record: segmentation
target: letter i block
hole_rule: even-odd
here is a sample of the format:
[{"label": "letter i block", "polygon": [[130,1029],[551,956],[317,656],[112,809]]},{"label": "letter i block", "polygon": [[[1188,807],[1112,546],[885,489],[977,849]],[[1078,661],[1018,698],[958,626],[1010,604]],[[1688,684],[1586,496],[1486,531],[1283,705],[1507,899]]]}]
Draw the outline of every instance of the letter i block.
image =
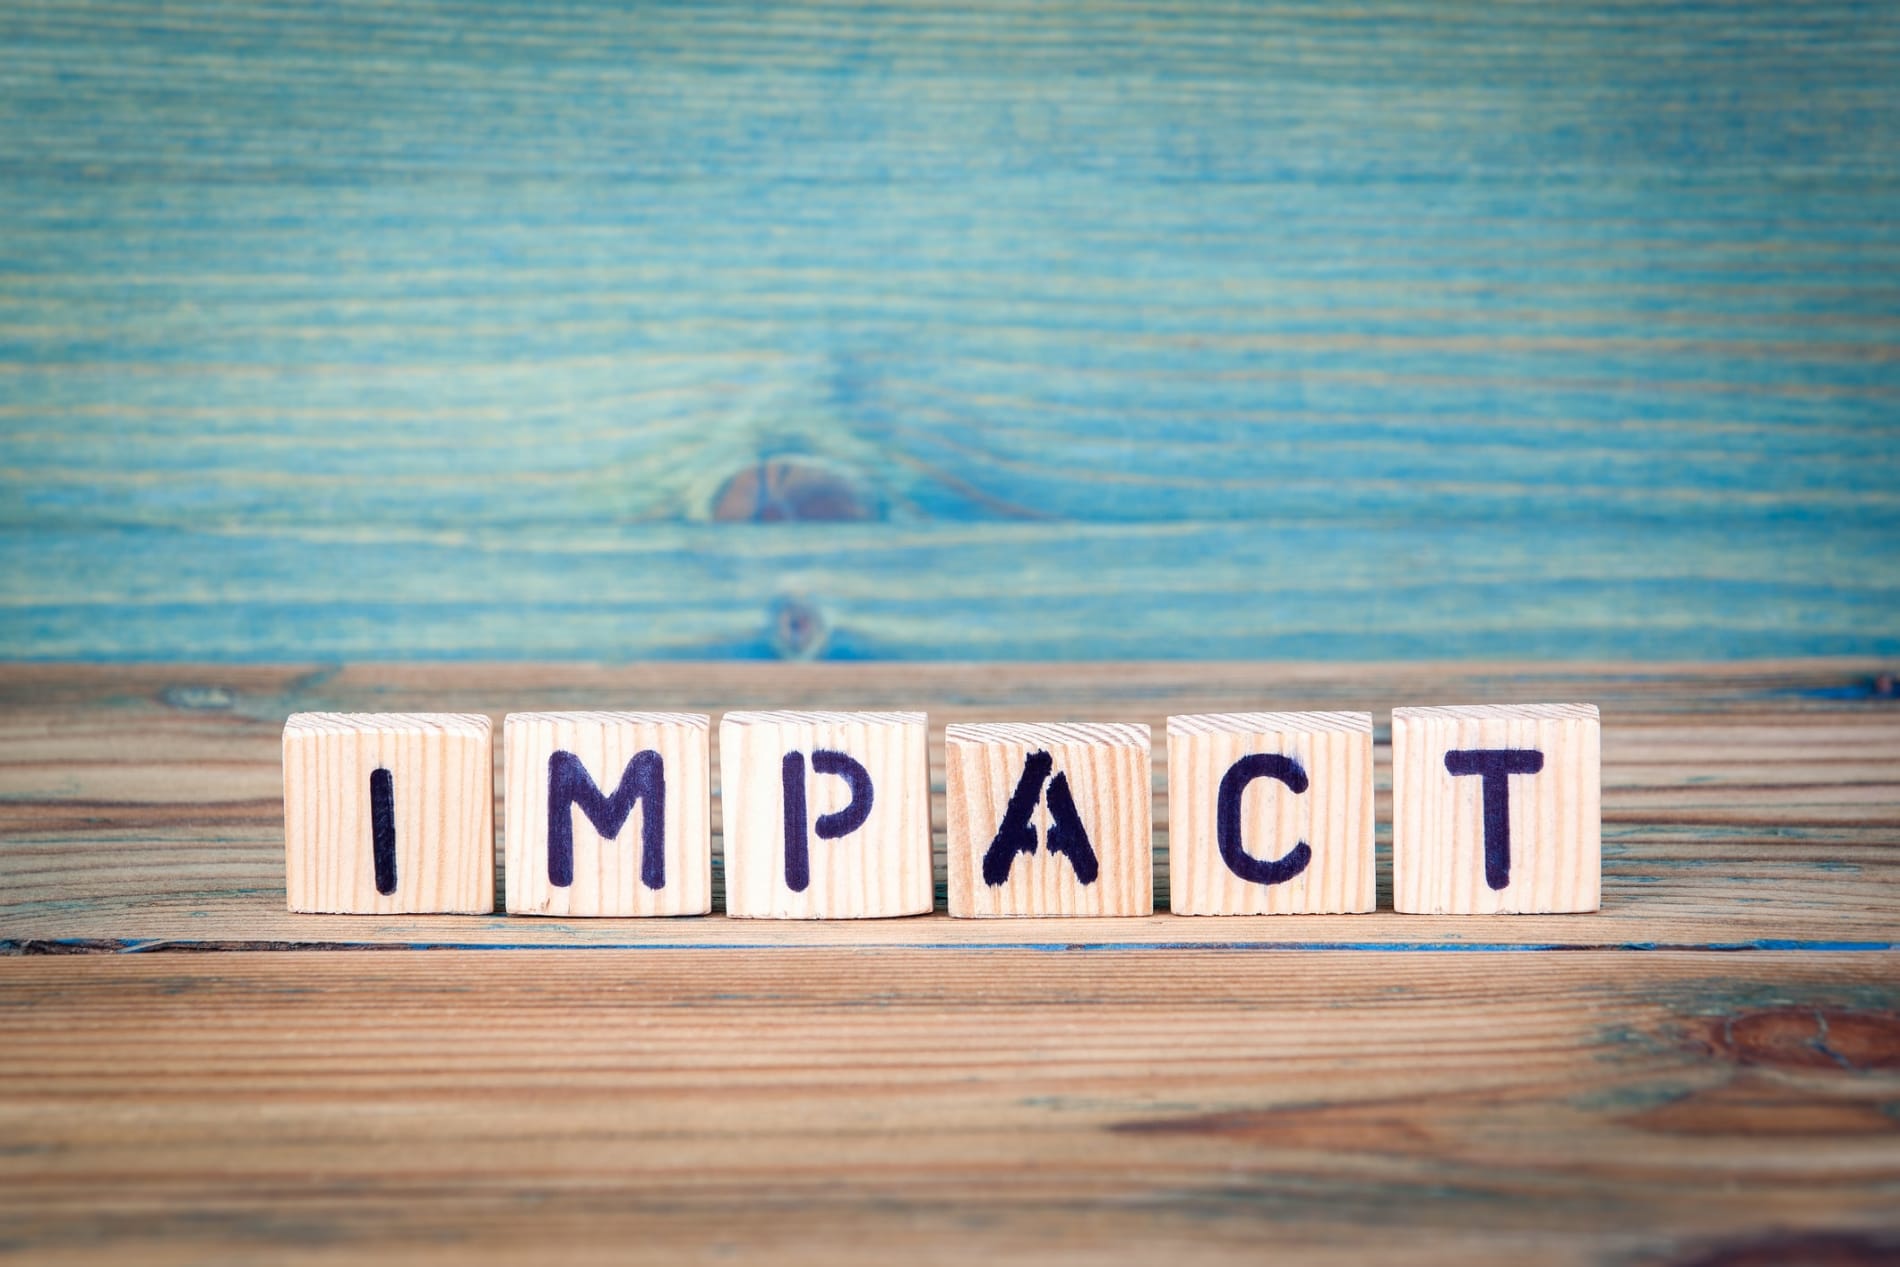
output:
[{"label": "letter i block", "polygon": [[926,714],[919,712],[737,712],[724,715],[720,729],[723,848],[727,914],[739,917],[839,919],[926,914],[934,905]]},{"label": "letter i block", "polygon": [[283,739],[286,828],[286,890],[290,911],[368,914],[427,913],[489,913],[494,909],[493,775],[491,722],[479,714],[371,714],[299,713],[287,719]]},{"label": "letter i block", "polygon": [[1218,915],[1371,912],[1376,902],[1372,716],[1368,713],[1293,712],[1177,716],[1168,718],[1170,907],[1176,915]]},{"label": "letter i block", "polygon": [[1600,728],[1597,708],[1587,704],[1401,708],[1392,713],[1394,905],[1399,912],[1431,914],[1592,912],[1600,907]]},{"label": "letter i block", "polygon": [[706,914],[711,908],[709,717],[695,714],[619,712],[511,713],[505,720],[506,902],[508,913],[568,916],[665,916]]},{"label": "letter i block", "polygon": [[960,724],[946,727],[948,911],[954,916],[1145,916],[1153,913],[1150,728],[1140,724]]}]

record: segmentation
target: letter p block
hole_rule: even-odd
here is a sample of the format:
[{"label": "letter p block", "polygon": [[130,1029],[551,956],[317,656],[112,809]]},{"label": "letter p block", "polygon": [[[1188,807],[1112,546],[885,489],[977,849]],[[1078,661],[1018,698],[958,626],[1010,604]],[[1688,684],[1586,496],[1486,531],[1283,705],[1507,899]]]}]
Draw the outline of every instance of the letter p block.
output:
[{"label": "letter p block", "polygon": [[720,729],[721,794],[727,914],[739,917],[830,919],[900,916],[930,912],[934,904],[926,714],[918,712],[733,712],[723,716]]},{"label": "letter p block", "polygon": [[1597,707],[1587,704],[1398,708],[1392,713],[1394,905],[1399,912],[1429,914],[1546,913],[1593,911],[1600,907],[1600,725]]}]

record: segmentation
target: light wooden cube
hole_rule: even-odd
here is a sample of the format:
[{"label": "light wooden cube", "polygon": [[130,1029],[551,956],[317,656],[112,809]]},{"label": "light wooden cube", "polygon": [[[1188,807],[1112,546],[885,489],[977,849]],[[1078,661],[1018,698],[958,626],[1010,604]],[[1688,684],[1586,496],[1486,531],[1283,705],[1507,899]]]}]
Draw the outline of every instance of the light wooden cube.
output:
[{"label": "light wooden cube", "polygon": [[299,713],[286,720],[283,741],[286,826],[286,890],[290,911],[370,914],[494,911],[493,767],[491,722],[480,714],[379,714]]},{"label": "light wooden cube", "polygon": [[1376,903],[1372,716],[1368,713],[1288,712],[1177,716],[1168,718],[1170,908],[1176,915],[1220,915],[1371,912]]},{"label": "light wooden cube", "polygon": [[900,916],[930,912],[934,904],[926,714],[919,712],[734,712],[722,717],[720,736],[723,849],[727,915],[739,917],[836,919]]},{"label": "light wooden cube", "polygon": [[1600,907],[1600,728],[1597,707],[1586,704],[1399,708],[1392,714],[1394,903],[1399,912],[1431,914],[1592,912]]},{"label": "light wooden cube", "polygon": [[1138,724],[957,724],[946,727],[946,769],[948,904],[952,916],[1147,916],[1153,912],[1153,860],[1151,814],[1150,727]]},{"label": "light wooden cube", "polygon": [[709,717],[699,714],[620,712],[554,712],[509,714],[504,725],[506,904],[508,913],[567,916],[670,916],[704,914],[711,910]]}]

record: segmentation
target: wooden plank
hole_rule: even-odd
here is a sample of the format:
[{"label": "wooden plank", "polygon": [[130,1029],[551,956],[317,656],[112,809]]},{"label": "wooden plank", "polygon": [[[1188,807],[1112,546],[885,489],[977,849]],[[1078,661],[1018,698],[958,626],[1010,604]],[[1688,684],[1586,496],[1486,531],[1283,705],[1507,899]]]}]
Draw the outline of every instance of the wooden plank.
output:
[{"label": "wooden plank", "polygon": [[634,953],[242,954],[0,962],[0,1243],[34,1261],[517,1262],[558,1241],[570,1261],[650,1256],[833,1262],[948,1261],[1259,1262],[1263,1246],[1324,1261],[1641,1263],[1882,1262],[1900,1247],[1900,1132],[1891,1111],[1900,1047],[1900,954],[1259,955],[780,949],[652,956]]},{"label": "wooden plank", "polygon": [[913,7],[848,0],[667,6],[474,0],[301,10],[243,0],[0,5],[0,654],[41,658],[713,657],[1706,656],[1900,652],[1900,590],[1887,563],[1900,519],[1900,31],[1888,3],[1687,5],[1127,0]]},{"label": "wooden plank", "polygon": [[[1724,666],[1299,665],[839,666],[379,666],[346,668],[0,666],[0,938],[14,948],[311,945],[1067,944],[1071,943],[1524,946],[1893,945],[1900,922],[1900,715],[1878,662],[1812,661]],[[715,918],[668,921],[293,917],[283,913],[280,735],[284,716],[299,710],[505,711],[622,707],[714,712],[735,708],[928,709],[934,822],[944,823],[941,725],[1000,716],[1139,719],[1158,727],[1170,713],[1363,709],[1375,712],[1383,877],[1375,916],[957,922],[942,918],[788,927]],[[1603,714],[1604,910],[1599,914],[1470,921],[1393,914],[1385,840],[1390,818],[1387,710],[1396,704],[1592,699]],[[1157,854],[1166,857],[1167,798],[1156,786]],[[1169,900],[1166,866],[1157,870],[1157,903]]]},{"label": "wooden plank", "polygon": [[[1380,517],[1151,525],[1111,522],[755,526],[688,523],[488,528],[472,520],[417,539],[405,528],[367,544],[338,538],[324,525],[283,537],[224,539],[193,528],[85,529],[0,524],[4,648],[13,658],[139,660],[191,659],[373,661],[396,657],[564,660],[772,658],[1002,660],[1169,658],[1464,659],[1544,658],[1689,660],[1818,655],[1900,655],[1897,585],[1880,563],[1896,532],[1892,522],[1804,508],[1766,525],[1753,513],[1672,528],[1607,513],[1580,521]],[[347,602],[327,577],[361,578]]]}]

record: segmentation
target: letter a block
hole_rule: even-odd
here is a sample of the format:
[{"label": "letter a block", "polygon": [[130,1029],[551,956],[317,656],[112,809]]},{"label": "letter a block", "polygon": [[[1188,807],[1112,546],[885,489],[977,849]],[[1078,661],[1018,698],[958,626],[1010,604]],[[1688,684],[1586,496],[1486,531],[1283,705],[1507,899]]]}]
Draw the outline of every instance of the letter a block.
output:
[{"label": "letter a block", "polygon": [[494,909],[493,776],[491,722],[479,714],[369,714],[299,713],[287,719],[283,739],[286,825],[286,891],[290,911],[371,914],[426,913],[489,913]]},{"label": "letter a block", "polygon": [[1368,713],[1293,712],[1177,716],[1168,718],[1170,908],[1176,915],[1218,915],[1371,912],[1376,902],[1372,716]]},{"label": "letter a block", "polygon": [[695,714],[619,712],[512,713],[505,719],[506,901],[508,913],[567,916],[664,916],[706,914],[711,908],[709,717]]},{"label": "letter a block", "polygon": [[720,728],[723,846],[727,914],[739,917],[838,919],[898,916],[930,912],[934,904],[926,715],[919,712],[737,712],[724,715]]},{"label": "letter a block", "polygon": [[1140,724],[956,724],[946,728],[947,861],[949,913],[954,916],[1145,916],[1153,913],[1150,728]]},{"label": "letter a block", "polygon": [[1399,912],[1431,914],[1594,912],[1600,906],[1600,728],[1597,708],[1587,704],[1401,708],[1392,713],[1394,905]]}]

